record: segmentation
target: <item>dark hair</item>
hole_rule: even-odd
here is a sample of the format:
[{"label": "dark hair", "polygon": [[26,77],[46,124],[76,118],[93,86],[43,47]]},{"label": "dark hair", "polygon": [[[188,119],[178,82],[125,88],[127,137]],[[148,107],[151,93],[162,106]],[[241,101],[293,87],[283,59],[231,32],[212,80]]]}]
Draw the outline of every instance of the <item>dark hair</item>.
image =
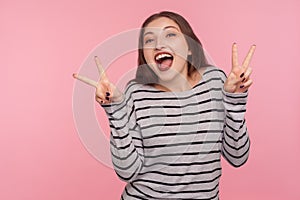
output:
[{"label": "dark hair", "polygon": [[148,65],[144,57],[143,48],[143,37],[146,26],[151,22],[157,19],[162,17],[166,17],[172,20],[177,23],[186,40],[190,50],[191,50],[191,55],[189,55],[187,59],[188,63],[188,75],[191,76],[195,71],[201,67],[209,65],[205,57],[201,42],[198,38],[194,33],[190,25],[185,18],[178,14],[173,12],[167,11],[163,11],[152,15],[146,19],[142,25],[141,30],[139,35],[138,54],[138,66],[135,79],[136,82],[144,84],[149,84],[158,83],[158,77]]}]

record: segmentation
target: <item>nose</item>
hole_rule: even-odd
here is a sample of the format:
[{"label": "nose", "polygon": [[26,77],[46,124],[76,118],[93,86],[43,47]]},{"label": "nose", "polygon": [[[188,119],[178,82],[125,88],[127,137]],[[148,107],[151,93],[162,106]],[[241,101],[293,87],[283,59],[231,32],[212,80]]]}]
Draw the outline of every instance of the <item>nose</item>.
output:
[{"label": "nose", "polygon": [[161,49],[166,47],[164,39],[160,37],[158,37],[155,45],[155,49]]}]

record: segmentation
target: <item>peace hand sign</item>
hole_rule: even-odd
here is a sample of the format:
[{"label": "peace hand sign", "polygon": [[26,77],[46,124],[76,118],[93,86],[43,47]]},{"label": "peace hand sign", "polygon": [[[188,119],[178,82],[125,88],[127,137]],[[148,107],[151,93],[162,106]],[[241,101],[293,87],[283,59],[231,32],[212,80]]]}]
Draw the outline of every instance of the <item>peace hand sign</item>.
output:
[{"label": "peace hand sign", "polygon": [[118,89],[118,88],[111,83],[106,75],[105,71],[102,66],[97,56],[94,57],[100,76],[99,81],[97,82],[88,78],[74,73],[73,77],[83,82],[96,88],[95,98],[98,103],[102,104],[106,104],[108,103],[121,101],[123,99],[123,95]]},{"label": "peace hand sign", "polygon": [[235,42],[232,47],[232,67],[231,71],[228,76],[227,79],[224,84],[224,89],[226,92],[233,93],[242,93],[246,91],[252,84],[253,82],[250,78],[250,76],[252,72],[252,68],[248,67],[248,66],[253,55],[256,47],[255,45],[252,45],[241,67],[238,63],[238,59],[237,46]]}]

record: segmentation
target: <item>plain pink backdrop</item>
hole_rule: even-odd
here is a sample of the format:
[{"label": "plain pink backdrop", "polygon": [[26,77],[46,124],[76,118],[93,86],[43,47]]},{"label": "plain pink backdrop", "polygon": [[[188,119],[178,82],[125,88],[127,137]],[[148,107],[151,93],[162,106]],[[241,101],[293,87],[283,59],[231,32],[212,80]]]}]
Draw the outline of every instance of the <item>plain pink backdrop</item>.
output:
[{"label": "plain pink backdrop", "polygon": [[[251,44],[256,44],[257,48],[252,61],[254,83],[250,90],[248,107],[246,116],[252,144],[249,161],[243,167],[235,169],[223,160],[223,173],[220,186],[220,195],[223,200],[252,199],[274,200],[285,199],[300,199],[299,187],[300,151],[300,91],[299,87],[300,83],[300,0],[262,0],[242,1],[236,0],[218,1],[214,0],[164,1],[159,0],[145,1],[138,0],[116,1],[77,1],[71,0],[51,1],[40,1],[36,0],[20,1],[0,0],[0,55],[1,77],[0,82],[1,102],[0,121],[1,129],[0,152],[0,199],[7,200],[64,200],[68,199],[79,200],[119,199],[124,185],[117,177],[112,169],[101,164],[86,150],[79,138],[74,123],[72,105],[72,94],[75,81],[71,73],[79,71],[81,64],[92,49],[112,35],[134,28],[139,28],[144,19],[154,12],[169,10],[182,14],[190,23],[216,64],[226,72],[230,70],[231,46],[233,42],[237,42],[241,60],[245,56]],[[134,60],[119,64],[123,68],[131,66]]]}]

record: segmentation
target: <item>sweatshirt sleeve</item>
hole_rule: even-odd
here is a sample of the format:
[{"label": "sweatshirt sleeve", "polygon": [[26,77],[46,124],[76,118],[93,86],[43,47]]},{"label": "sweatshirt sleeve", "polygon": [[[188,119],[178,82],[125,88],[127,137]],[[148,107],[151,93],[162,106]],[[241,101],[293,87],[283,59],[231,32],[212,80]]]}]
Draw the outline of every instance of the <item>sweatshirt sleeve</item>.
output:
[{"label": "sweatshirt sleeve", "polygon": [[223,102],[225,113],[224,125],[223,130],[222,147],[221,151],[223,156],[231,165],[235,167],[239,167],[243,165],[247,161],[249,154],[250,145],[250,141],[247,128],[245,116],[246,110],[246,106],[248,94],[248,90],[243,93],[230,93],[225,91],[223,86],[222,88]]},{"label": "sweatshirt sleeve", "polygon": [[122,101],[108,104],[103,104],[101,105],[104,109],[107,115],[109,121],[110,129],[110,149],[113,166],[116,173],[121,180],[128,182],[130,182],[135,179],[135,178],[140,171],[143,165],[144,159],[143,146],[141,134],[139,125],[136,123],[136,119],[135,110],[132,97],[132,93],[134,86],[133,84],[128,84],[126,88],[124,97]]}]

